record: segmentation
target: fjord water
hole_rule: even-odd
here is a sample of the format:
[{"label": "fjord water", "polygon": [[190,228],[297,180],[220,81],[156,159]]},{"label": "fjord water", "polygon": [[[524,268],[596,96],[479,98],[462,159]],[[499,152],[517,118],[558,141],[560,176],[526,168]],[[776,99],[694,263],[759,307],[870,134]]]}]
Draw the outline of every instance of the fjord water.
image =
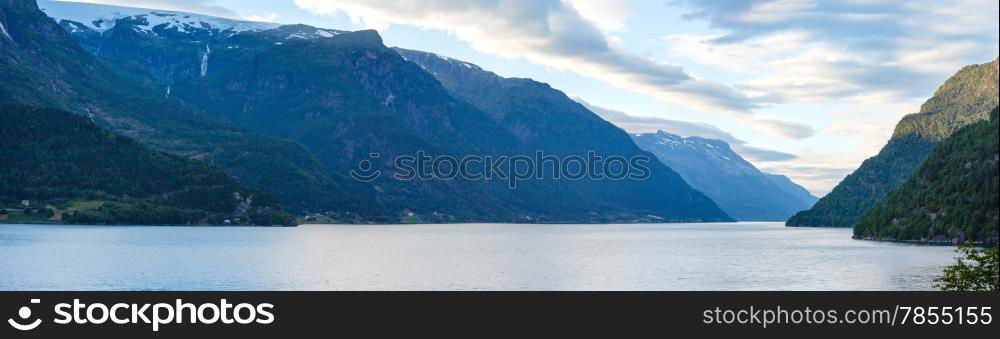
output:
[{"label": "fjord water", "polygon": [[0,225],[0,290],[918,290],[931,289],[935,275],[954,260],[953,248],[917,246],[852,240],[850,229],[785,228],[779,223],[740,223],[730,224],[593,225],[509,225],[487,224],[360,226],[308,225],[292,228],[159,227],[120,226]]}]

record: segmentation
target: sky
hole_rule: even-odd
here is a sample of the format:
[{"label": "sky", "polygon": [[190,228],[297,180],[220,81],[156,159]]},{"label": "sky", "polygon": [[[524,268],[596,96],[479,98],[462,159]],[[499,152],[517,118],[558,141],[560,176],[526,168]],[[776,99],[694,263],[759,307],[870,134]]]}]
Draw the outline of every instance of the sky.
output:
[{"label": "sky", "polygon": [[662,129],[684,136],[712,137],[730,142],[736,151],[764,171],[785,175],[822,197],[866,159],[878,153],[903,115],[919,111],[920,104],[934,93],[936,88],[964,65],[987,63],[998,57],[1000,10],[995,0],[738,0],[279,0],[76,0],[76,1],[193,12],[224,17],[291,24],[298,23],[343,30],[377,29],[387,45],[432,52],[473,63],[502,76],[529,78],[545,82],[577,99],[629,132],[640,133]]}]

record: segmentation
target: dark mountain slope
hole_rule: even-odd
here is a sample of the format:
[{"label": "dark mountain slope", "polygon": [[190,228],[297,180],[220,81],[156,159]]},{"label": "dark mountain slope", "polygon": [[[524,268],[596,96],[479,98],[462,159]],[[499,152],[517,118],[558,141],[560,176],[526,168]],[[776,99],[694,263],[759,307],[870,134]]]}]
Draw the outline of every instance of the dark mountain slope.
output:
[{"label": "dark mountain slope", "polygon": [[264,189],[277,194],[294,210],[332,210],[359,205],[356,201],[337,187],[321,164],[299,145],[274,138],[249,133],[185,107],[175,101],[153,93],[153,89],[131,81],[135,76],[120,71],[96,59],[76,44],[65,31],[38,9],[33,0],[0,0],[0,20],[9,36],[0,37],[0,71],[5,79],[0,85],[0,103],[11,103],[58,108],[87,116],[116,132],[135,139],[155,149],[216,164],[238,177],[243,184]]},{"label": "dark mountain slope", "polygon": [[[221,44],[212,64],[215,70],[204,78],[180,79],[175,87],[176,96],[235,124],[258,132],[299,141],[334,171],[346,175],[374,153],[377,168],[391,171],[396,157],[424,152],[431,156],[454,155],[494,154],[516,147],[514,139],[492,124],[482,124],[487,118],[469,105],[455,100],[439,89],[435,81],[416,66],[410,65],[382,45],[380,37],[373,31],[346,33],[325,39],[284,39],[287,28],[239,35],[226,42],[242,47],[230,49]],[[343,182],[360,194],[401,216],[406,209],[428,217],[438,212],[463,220],[516,220],[513,193],[501,183],[464,180],[397,180],[388,172],[371,183]]]},{"label": "dark mountain slope", "polygon": [[[529,150],[543,150],[547,153],[562,156],[585,156],[589,150],[604,156],[616,155],[628,158],[651,155],[635,145],[627,133],[604,120],[561,92],[545,84],[529,79],[510,79],[501,77],[472,64],[424,52],[401,49],[395,49],[406,59],[419,65],[437,78],[451,94],[470,103],[490,115],[493,120],[512,134]],[[620,203],[645,209],[667,209],[676,214],[683,209],[697,208],[707,212],[715,208],[713,203],[699,192],[694,190],[670,168],[655,161],[649,164],[653,177],[644,181],[587,181],[567,183],[562,190],[580,192],[594,199],[603,199],[605,204]]]},{"label": "dark mountain slope", "polygon": [[147,149],[130,139],[106,131],[88,119],[59,110],[0,105],[0,160],[0,202],[28,200],[44,207],[44,202],[61,203],[75,200],[103,202],[104,206],[97,210],[78,211],[67,216],[66,221],[141,224],[221,224],[223,219],[235,219],[239,217],[266,225],[293,223],[292,218],[282,212],[278,200],[269,194],[245,189],[233,178],[220,169],[195,161]]}]

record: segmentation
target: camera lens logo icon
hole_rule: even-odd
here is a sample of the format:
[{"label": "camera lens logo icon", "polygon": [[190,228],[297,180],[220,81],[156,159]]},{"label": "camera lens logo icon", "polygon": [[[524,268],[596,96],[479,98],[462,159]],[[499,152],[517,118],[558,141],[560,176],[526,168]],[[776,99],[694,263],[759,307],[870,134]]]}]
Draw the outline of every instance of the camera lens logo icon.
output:
[{"label": "camera lens logo icon", "polygon": [[[27,306],[24,306],[19,309],[18,315],[22,320],[16,320],[12,318],[8,319],[8,323],[13,327],[18,330],[24,331],[28,331],[32,330],[36,328],[40,325],[42,321],[41,319],[37,319],[32,322],[25,324],[21,324],[20,321],[28,321],[32,314],[31,308]],[[32,304],[39,304],[41,300],[37,299],[31,299],[30,302]]]},{"label": "camera lens logo icon", "polygon": [[380,153],[370,153],[369,158],[361,161],[358,168],[349,172],[350,175],[356,180],[364,182],[370,182],[376,180],[382,174],[381,171],[375,169],[372,160],[380,158]]}]

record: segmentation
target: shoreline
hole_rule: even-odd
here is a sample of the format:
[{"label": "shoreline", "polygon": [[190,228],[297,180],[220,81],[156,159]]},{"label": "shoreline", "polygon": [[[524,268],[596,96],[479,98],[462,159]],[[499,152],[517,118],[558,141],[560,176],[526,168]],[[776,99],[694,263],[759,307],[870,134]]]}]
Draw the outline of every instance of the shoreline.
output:
[{"label": "shoreline", "polygon": [[[906,240],[882,239],[867,237],[861,237],[853,236],[852,239],[862,241],[893,243],[905,244],[922,246],[945,247],[957,247],[964,244],[953,240],[944,241],[938,240]],[[983,248],[991,248],[997,244],[997,242],[976,241],[971,243],[973,246]]]},{"label": "shoreline", "polygon": [[[390,224],[376,223],[303,223],[296,225],[273,225],[269,226],[259,225],[218,225],[202,224],[196,225],[180,224],[70,224],[51,221],[16,222],[0,221],[0,226],[9,225],[93,226],[140,227],[181,227],[204,228],[294,228],[302,226],[408,226],[431,225],[455,225],[459,224],[480,225],[527,225],[550,226],[585,225],[640,225],[663,224],[689,224],[712,223],[739,224],[780,223],[780,221],[770,222],[755,221],[717,222],[685,222],[663,223],[634,222],[630,223],[617,222],[607,223],[522,223],[500,222],[462,222],[440,223],[396,223]],[[937,240],[906,240],[882,239],[852,236],[851,240],[884,243],[889,243],[931,247],[957,247],[962,244],[952,240],[945,241]],[[996,245],[997,241],[991,242],[978,241],[971,244],[980,248],[989,248]],[[786,228],[811,229],[846,229],[849,227],[793,227],[785,226]]]},{"label": "shoreline", "polygon": [[0,221],[0,226],[7,225],[47,225],[70,226],[110,226],[133,227],[238,227],[253,228],[257,227],[266,228],[296,227],[308,225],[325,226],[408,226],[431,225],[459,225],[463,224],[474,225],[526,225],[549,226],[596,225],[655,225],[660,224],[669,225],[700,224],[747,224],[780,223],[780,221],[743,221],[721,222],[704,221],[690,222],[606,222],[602,223],[590,222],[548,222],[544,223],[534,222],[498,222],[480,221],[433,223],[353,223],[349,222],[339,223],[314,223],[306,222],[291,226],[275,225],[268,226],[260,225],[234,225],[190,224],[72,224],[55,221],[34,221],[16,222]]},{"label": "shoreline", "polygon": [[131,227],[214,227],[221,228],[225,227],[240,228],[291,228],[301,226],[299,225],[294,225],[290,226],[286,225],[272,225],[268,226],[260,225],[222,225],[200,224],[193,225],[187,224],[72,224],[50,221],[43,222],[39,221],[29,222],[14,222],[0,221],[0,228],[4,225],[41,225],[64,226],[108,226]]},{"label": "shoreline", "polygon": [[322,223],[308,222],[302,222],[296,225],[289,226],[281,225],[225,225],[203,224],[126,224],[70,224],[57,221],[19,221],[13,222],[0,219],[0,225],[10,224],[33,225],[65,225],[98,226],[174,226],[181,227],[185,226],[198,227],[295,227],[303,225],[340,225],[381,226],[418,225],[444,225],[467,224],[492,224],[515,225],[644,225],[667,224],[697,224],[714,223],[727,224],[750,223],[780,223],[781,221],[665,221],[656,222],[636,221],[595,222],[573,221],[533,222],[520,222],[500,221],[496,222],[486,221],[463,221],[432,223],[407,223],[403,222],[395,223],[359,222]]},{"label": "shoreline", "polygon": [[[868,237],[851,236],[853,240],[864,241],[888,243],[905,244],[910,245],[936,247],[957,247],[963,244],[962,243],[951,239],[945,241],[941,240],[907,240],[887,239]],[[826,229],[853,229],[853,227],[823,226],[785,226],[789,228],[803,228]],[[989,248],[996,245],[999,242],[994,238],[992,242],[980,241],[976,241],[972,243],[973,246],[983,248]]]}]

